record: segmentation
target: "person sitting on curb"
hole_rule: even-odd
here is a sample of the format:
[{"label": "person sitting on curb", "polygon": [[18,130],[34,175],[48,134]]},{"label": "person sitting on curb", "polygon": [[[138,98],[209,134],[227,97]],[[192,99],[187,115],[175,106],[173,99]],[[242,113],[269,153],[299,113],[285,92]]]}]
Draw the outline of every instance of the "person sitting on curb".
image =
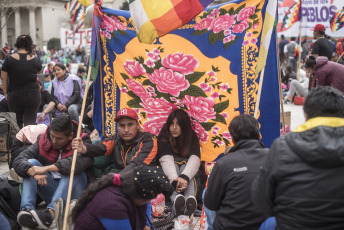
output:
[{"label": "person sitting on curb", "polygon": [[158,165],[157,154],[157,140],[153,135],[147,132],[141,132],[137,114],[133,109],[127,108],[122,108],[117,114],[115,121],[117,122],[118,132],[112,136],[96,144],[85,144],[81,138],[75,138],[72,143],[73,149],[86,156],[94,157],[99,156],[111,156],[114,164],[114,172],[118,173],[125,168],[144,165],[151,165],[155,166]]},{"label": "person sitting on curb", "polygon": [[260,168],[267,156],[268,150],[260,141],[259,122],[253,117],[247,114],[243,114],[234,118],[229,125],[229,129],[234,145],[226,155],[217,160],[208,180],[208,185],[204,195],[204,206],[210,210],[216,211],[215,220],[207,220],[208,224],[213,222],[213,229],[235,229],[256,230],[268,216],[256,206],[254,204],[251,197],[251,185],[258,174]]},{"label": "person sitting on curb", "polygon": [[[30,147],[19,154],[13,163],[13,167],[16,173],[23,178],[23,185],[21,205],[21,211],[17,217],[18,223],[23,227],[34,229],[39,227],[47,230],[52,223],[55,215],[54,210],[54,203],[59,197],[66,201],[68,189],[73,156],[73,151],[71,143],[76,134],[78,124],[70,120],[68,116],[61,115],[55,118],[44,134],[38,136],[37,141]],[[87,184],[87,177],[85,173],[86,169],[92,165],[93,159],[89,157],[78,155],[75,167],[75,174],[73,182],[72,199],[78,199],[85,188]],[[36,202],[37,194],[48,204],[46,210],[42,211],[36,211]],[[91,143],[89,135],[81,133],[81,137],[85,143]]]}]

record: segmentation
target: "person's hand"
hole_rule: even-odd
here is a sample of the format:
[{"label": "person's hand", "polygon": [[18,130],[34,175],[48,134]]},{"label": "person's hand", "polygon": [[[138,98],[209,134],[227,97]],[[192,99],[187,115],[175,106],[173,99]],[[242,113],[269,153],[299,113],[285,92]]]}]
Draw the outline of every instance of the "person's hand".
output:
[{"label": "person's hand", "polygon": [[175,178],[176,182],[177,180],[176,191],[179,193],[183,192],[187,187],[188,186],[188,182],[184,179],[179,177],[176,180]]},{"label": "person's hand", "polygon": [[68,110],[66,106],[64,104],[62,107],[62,110],[60,111],[64,112],[68,112]]},{"label": "person's hand", "polygon": [[83,145],[83,142],[81,138],[80,137],[78,138],[74,138],[72,142],[72,148],[73,150],[77,150],[77,152],[84,154],[86,153],[86,146]]},{"label": "person's hand", "polygon": [[33,177],[36,175],[43,175],[47,172],[46,167],[36,166],[32,166],[32,167],[28,169],[27,174]]},{"label": "person's hand", "polygon": [[47,175],[35,175],[34,178],[38,183],[38,184],[42,186],[46,186],[47,184]]},{"label": "person's hand", "polygon": [[8,94],[5,94],[5,99],[8,100]]},{"label": "person's hand", "polygon": [[60,102],[57,106],[57,108],[60,112],[61,110],[62,112],[63,106]]},{"label": "person's hand", "polygon": [[42,122],[46,114],[44,113],[46,112],[42,112],[37,118],[38,121],[41,122]]},{"label": "person's hand", "polygon": [[98,132],[95,128],[90,135],[90,139],[92,139],[96,138],[97,134],[98,136]]},{"label": "person's hand", "polygon": [[144,225],[146,226],[142,229],[145,230],[151,230],[151,229],[148,225]]}]

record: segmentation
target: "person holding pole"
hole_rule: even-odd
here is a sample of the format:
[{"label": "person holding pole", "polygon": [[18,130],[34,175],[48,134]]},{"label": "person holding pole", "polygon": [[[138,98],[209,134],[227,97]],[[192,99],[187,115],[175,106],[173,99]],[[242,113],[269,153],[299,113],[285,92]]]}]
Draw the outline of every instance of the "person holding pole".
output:
[{"label": "person holding pole", "polygon": [[114,167],[114,172],[118,173],[125,168],[146,165],[154,166],[158,165],[157,148],[157,139],[151,134],[147,132],[141,132],[137,114],[133,109],[127,108],[122,108],[117,114],[115,120],[117,123],[118,133],[96,144],[92,144],[84,143],[81,138],[75,138],[72,143],[73,149],[84,155],[92,157],[99,156],[112,156]]},{"label": "person holding pole", "polygon": [[[23,185],[21,205],[21,211],[17,217],[18,223],[23,227],[34,229],[39,227],[47,230],[52,223],[55,216],[54,207],[55,202],[59,197],[66,201],[69,182],[73,156],[73,151],[71,143],[75,135],[78,124],[70,120],[68,116],[61,115],[56,117],[51,123],[46,132],[38,137],[36,142],[17,156],[13,163],[13,167],[16,173],[23,178]],[[92,165],[93,159],[89,157],[79,155],[76,160],[75,174],[73,184],[72,198],[76,199],[80,197],[87,184],[87,178],[85,172],[88,167]],[[46,210],[40,211],[35,210],[37,194],[48,204]],[[91,143],[89,135],[81,133],[81,137],[85,143]]]}]

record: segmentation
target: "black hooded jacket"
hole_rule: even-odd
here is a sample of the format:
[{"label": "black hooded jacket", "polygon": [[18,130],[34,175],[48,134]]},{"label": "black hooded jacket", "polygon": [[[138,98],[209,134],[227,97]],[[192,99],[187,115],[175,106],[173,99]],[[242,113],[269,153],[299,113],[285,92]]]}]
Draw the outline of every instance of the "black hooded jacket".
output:
[{"label": "black hooded jacket", "polygon": [[337,230],[344,229],[344,185],[343,181],[344,169],[344,118],[317,117],[309,120],[291,133],[275,140],[270,150],[268,157],[255,181],[252,186],[252,195],[254,202],[268,214],[276,217],[277,225],[277,230],[296,230],[310,229],[315,230]]}]

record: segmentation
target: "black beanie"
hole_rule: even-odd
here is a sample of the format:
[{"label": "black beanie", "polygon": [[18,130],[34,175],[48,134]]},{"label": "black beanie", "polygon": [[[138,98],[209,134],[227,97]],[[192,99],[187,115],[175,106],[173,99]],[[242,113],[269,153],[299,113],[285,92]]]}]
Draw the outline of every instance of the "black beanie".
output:
[{"label": "black beanie", "polygon": [[173,192],[173,188],[169,182],[168,178],[167,177],[159,166],[149,166],[143,165],[145,166],[136,167],[135,169],[134,178],[136,187],[138,192],[143,199],[154,199],[158,194],[163,193],[165,197],[169,197],[171,196]]}]

